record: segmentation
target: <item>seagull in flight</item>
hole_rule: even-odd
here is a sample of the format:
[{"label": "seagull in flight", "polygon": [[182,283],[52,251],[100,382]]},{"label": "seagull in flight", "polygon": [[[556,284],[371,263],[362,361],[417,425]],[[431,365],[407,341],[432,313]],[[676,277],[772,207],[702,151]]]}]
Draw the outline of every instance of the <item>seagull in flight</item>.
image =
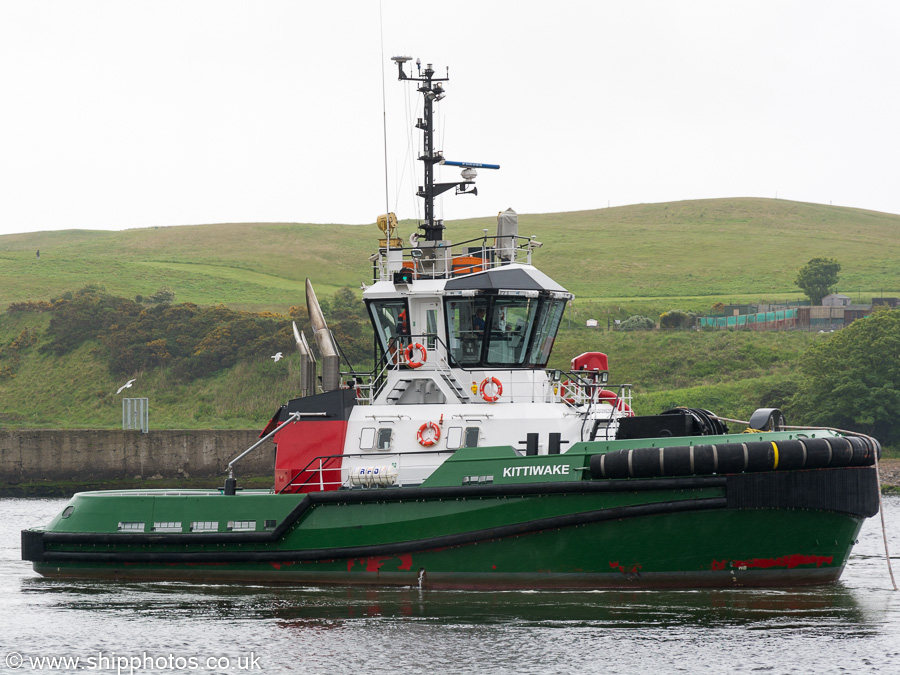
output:
[{"label": "seagull in flight", "polygon": [[276,354],[270,357],[271,358],[277,363],[279,360],[283,358],[283,356],[282,352],[277,352]]},{"label": "seagull in flight", "polygon": [[136,379],[132,379],[128,381],[118,389],[116,393],[117,395],[121,393],[124,389],[132,387],[133,383],[137,380]]}]

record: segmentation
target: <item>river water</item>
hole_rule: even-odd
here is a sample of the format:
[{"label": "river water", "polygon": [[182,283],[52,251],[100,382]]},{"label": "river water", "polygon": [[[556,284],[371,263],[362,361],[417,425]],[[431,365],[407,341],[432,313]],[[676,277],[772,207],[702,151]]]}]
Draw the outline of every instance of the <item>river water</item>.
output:
[{"label": "river water", "polygon": [[[776,591],[744,590],[551,592],[502,592],[420,591],[416,589],[296,588],[237,585],[57,581],[40,578],[20,559],[19,530],[48,522],[65,500],[0,499],[0,672],[105,673],[240,673],[244,672],[381,673],[716,673],[900,673],[900,592],[893,592],[884,557],[880,519],[868,519],[841,582],[827,587]],[[895,566],[900,567],[900,497],[886,497],[884,506]]]}]

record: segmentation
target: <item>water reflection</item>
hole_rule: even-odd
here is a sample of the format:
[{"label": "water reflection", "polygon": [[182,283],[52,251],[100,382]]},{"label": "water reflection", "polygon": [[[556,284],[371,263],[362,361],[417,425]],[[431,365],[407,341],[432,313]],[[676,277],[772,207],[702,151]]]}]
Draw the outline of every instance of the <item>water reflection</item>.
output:
[{"label": "water reflection", "polygon": [[489,592],[421,590],[414,588],[363,588],[239,586],[178,583],[125,584],[112,582],[80,582],[31,578],[22,580],[21,593],[38,596],[45,606],[60,609],[151,616],[156,615],[206,617],[213,619],[240,618],[272,619],[281,627],[329,626],[362,619],[414,619],[438,623],[459,622],[474,624],[560,624],[600,627],[643,627],[793,625],[860,625],[871,621],[856,591],[839,584],[820,588],[776,590],[736,589],[717,590],[637,591],[620,590],[590,591]]},{"label": "water reflection", "polygon": [[[260,654],[265,673],[304,669],[337,672],[429,673],[439,669],[457,673],[521,673],[674,672],[708,673],[761,671],[772,672],[900,672],[900,648],[895,647],[900,628],[900,594],[889,590],[879,522],[868,521],[841,583],[823,587],[774,590],[738,589],[712,590],[481,592],[392,588],[298,587],[251,585],[207,585],[183,582],[140,583],[43,579],[19,559],[18,530],[35,519],[35,507],[56,513],[59,504],[0,504],[0,561],[0,635],[27,653],[85,654],[100,651],[230,655]],[[900,498],[886,502],[892,549],[900,552]]]}]

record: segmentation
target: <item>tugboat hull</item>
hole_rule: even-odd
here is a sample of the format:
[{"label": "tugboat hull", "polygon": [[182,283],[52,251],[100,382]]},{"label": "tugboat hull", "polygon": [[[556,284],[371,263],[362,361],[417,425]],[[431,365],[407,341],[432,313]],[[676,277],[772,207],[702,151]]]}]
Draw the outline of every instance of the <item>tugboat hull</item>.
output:
[{"label": "tugboat hull", "polygon": [[[232,496],[209,493],[84,493],[74,496],[72,516],[54,521],[48,530],[23,531],[23,555],[44,576],[324,584],[401,585],[440,588],[590,588],[767,586],[821,584],[838,580],[864,519],[877,511],[877,486],[873,468],[844,468],[809,471],[668,479],[592,481],[473,486],[462,488],[406,488],[281,495],[248,492]],[[270,525],[268,531],[189,533],[126,533],[109,531],[112,516],[116,526],[131,522],[188,529],[187,514],[215,513],[217,527],[238,524]],[[785,479],[796,486],[786,503]],[[768,488],[759,476],[777,481]],[[61,531],[67,519],[75,531]],[[822,502],[830,484],[830,503]]]}]

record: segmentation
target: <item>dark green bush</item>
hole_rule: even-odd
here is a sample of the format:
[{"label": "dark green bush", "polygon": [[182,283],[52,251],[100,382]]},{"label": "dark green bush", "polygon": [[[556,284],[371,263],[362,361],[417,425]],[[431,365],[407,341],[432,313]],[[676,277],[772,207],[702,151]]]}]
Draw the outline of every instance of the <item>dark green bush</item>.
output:
[{"label": "dark green bush", "polygon": [[655,323],[652,318],[638,315],[634,315],[621,322],[618,329],[624,331],[647,331],[655,329]]}]

